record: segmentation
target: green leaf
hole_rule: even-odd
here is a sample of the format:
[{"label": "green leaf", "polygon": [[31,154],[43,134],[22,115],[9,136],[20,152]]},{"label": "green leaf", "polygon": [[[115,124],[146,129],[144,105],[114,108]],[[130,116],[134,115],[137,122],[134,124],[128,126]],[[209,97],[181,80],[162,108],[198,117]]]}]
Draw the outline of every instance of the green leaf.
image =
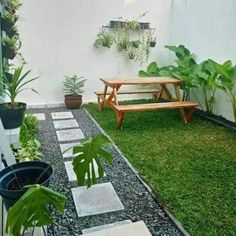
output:
[{"label": "green leaf", "polygon": [[[97,164],[98,168],[99,178],[103,177],[104,172],[103,171],[101,163],[101,159],[103,159],[109,163],[110,165],[112,162],[112,155],[105,149],[113,144],[111,142],[105,135],[99,135],[97,136],[92,138],[84,139],[81,143],[80,145],[73,147],[73,155],[75,155],[75,158],[73,160],[73,168],[77,177],[77,181],[80,186],[86,185],[86,183],[88,188],[89,187],[94,184],[96,183],[95,172],[95,163]],[[87,175],[87,183],[86,182],[85,180]]]},{"label": "green leaf", "polygon": [[140,70],[139,72],[139,76],[142,77],[148,77],[149,76],[148,73],[144,72],[146,71]]},{"label": "green leaf", "polygon": [[62,212],[64,209],[66,201],[66,197],[46,187],[38,185],[32,185],[26,192],[9,210],[7,217],[6,229],[6,233],[8,233],[14,236],[18,236],[21,235],[21,230],[36,226],[38,227],[46,225],[53,223],[53,217],[49,208],[49,206],[54,207],[57,211]]}]

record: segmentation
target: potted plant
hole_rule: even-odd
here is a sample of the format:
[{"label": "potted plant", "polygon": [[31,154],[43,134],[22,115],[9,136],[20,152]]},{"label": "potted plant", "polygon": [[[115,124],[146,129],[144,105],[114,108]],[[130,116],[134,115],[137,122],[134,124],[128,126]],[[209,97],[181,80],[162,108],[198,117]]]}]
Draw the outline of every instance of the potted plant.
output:
[{"label": "potted plant", "polygon": [[82,95],[80,95],[84,92],[82,89],[84,86],[86,79],[85,80],[83,76],[78,77],[77,75],[72,75],[74,76],[65,76],[64,86],[64,90],[66,94],[64,97],[65,97],[65,103],[67,108],[72,109],[79,109],[82,103]]},{"label": "potted plant", "polygon": [[[6,232],[14,236],[18,236],[28,228],[33,228],[32,235],[34,234],[34,228],[44,226],[53,223],[53,216],[50,209],[50,206],[54,207],[57,211],[62,212],[64,209],[66,201],[66,197],[48,188],[35,183],[34,185],[28,186],[28,188],[24,195],[9,209],[7,219],[6,228]],[[99,178],[103,177],[104,173],[101,163],[101,157],[111,165],[112,159],[111,154],[107,151],[107,147],[113,145],[105,135],[99,135],[95,137],[84,139],[79,146],[73,146],[73,153],[75,157],[73,160],[73,167],[76,174],[77,180],[79,186],[87,185],[88,188],[95,184],[96,184],[97,179],[95,178],[94,163],[97,162]],[[1,177],[0,179],[0,187],[1,185]],[[86,181],[86,174],[88,178]]]},{"label": "potted plant", "polygon": [[20,0],[7,0],[6,3],[6,8],[10,10],[10,11],[14,13],[18,10],[19,10],[19,9],[22,4],[21,2],[20,4]]},{"label": "potted plant", "polygon": [[[5,129],[11,129],[16,128],[21,126],[23,121],[24,113],[26,109],[26,104],[21,102],[17,102],[16,99],[17,95],[21,93],[23,91],[30,88],[25,88],[25,86],[29,84],[31,82],[37,79],[38,77],[30,79],[31,80],[25,81],[25,80],[31,71],[30,70],[23,74],[23,65],[15,69],[11,79],[11,80],[7,79],[6,76],[3,76],[3,82],[4,88],[3,93],[10,98],[10,102],[7,102],[0,104],[0,117],[2,121],[3,125]],[[33,91],[37,93],[34,89],[30,89]]]},{"label": "potted plant", "polygon": [[156,38],[151,38],[150,43],[150,47],[155,47],[156,45]]},{"label": "potted plant", "polygon": [[49,185],[49,182],[53,172],[52,167],[46,163],[39,161],[30,161],[28,162],[23,162],[12,165],[3,169],[0,173],[0,193],[3,199],[4,199],[4,203],[7,209],[15,204],[15,203],[27,190],[24,186],[35,184],[41,184],[47,186]]},{"label": "potted plant", "polygon": [[17,52],[21,46],[21,43],[18,36],[16,34],[15,36],[10,38],[11,37],[5,36],[4,36],[3,40],[3,44],[2,48],[3,56],[4,57],[8,59],[14,59],[14,58],[17,54]]},{"label": "potted plant", "polygon": [[2,29],[5,31],[9,31],[14,25],[18,19],[19,17],[11,12],[9,11],[5,11],[2,18]]},{"label": "potted plant", "polygon": [[19,37],[19,35],[17,27],[14,25],[13,28],[12,26],[10,30],[5,33],[11,38],[15,36]]},{"label": "potted plant", "polygon": [[108,32],[104,31],[106,30],[101,30],[97,35],[97,37],[94,43],[94,46],[97,48],[102,47],[100,46],[110,48],[112,45],[114,41],[114,38],[112,34]]}]

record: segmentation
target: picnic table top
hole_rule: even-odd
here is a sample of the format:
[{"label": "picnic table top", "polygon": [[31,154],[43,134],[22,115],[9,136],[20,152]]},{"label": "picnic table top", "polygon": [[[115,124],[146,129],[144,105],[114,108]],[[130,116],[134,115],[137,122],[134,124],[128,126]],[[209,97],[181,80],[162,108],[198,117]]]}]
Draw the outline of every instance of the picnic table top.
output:
[{"label": "picnic table top", "polygon": [[171,78],[169,77],[146,77],[138,78],[140,77],[132,78],[128,77],[130,78],[101,78],[101,82],[102,81],[106,84],[111,86],[122,85],[139,85],[158,84],[180,84],[181,82],[180,80]]}]

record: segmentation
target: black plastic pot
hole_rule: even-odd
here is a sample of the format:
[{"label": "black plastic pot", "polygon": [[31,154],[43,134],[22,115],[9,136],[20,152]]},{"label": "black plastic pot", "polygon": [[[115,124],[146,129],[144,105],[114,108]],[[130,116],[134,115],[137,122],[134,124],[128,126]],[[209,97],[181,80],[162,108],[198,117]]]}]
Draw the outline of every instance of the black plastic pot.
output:
[{"label": "black plastic pot", "polygon": [[146,22],[141,22],[140,24],[140,28],[143,29],[149,29],[150,27],[150,23]]},{"label": "black plastic pot", "polygon": [[135,54],[133,53],[129,53],[128,56],[130,60],[133,60],[135,58]]},{"label": "black plastic pot", "polygon": [[127,22],[125,21],[121,21],[111,20],[110,23],[110,27],[113,28],[125,28],[127,26]]},{"label": "black plastic pot", "polygon": [[50,179],[53,173],[53,170],[51,166],[44,162],[36,161],[31,161],[29,162],[24,162],[15,164],[4,169],[0,172],[0,193],[3,199],[4,199],[4,203],[6,207],[6,209],[8,209],[15,204],[18,199],[28,190],[26,189],[16,190],[12,190],[8,189],[11,182],[15,180],[15,176],[17,176],[18,180],[26,185],[30,185],[35,184],[35,181],[42,175],[40,179],[37,183],[38,184],[42,185],[47,187],[49,185]]},{"label": "black plastic pot", "polygon": [[155,41],[151,41],[150,43],[150,47],[155,47],[156,46],[156,42]]},{"label": "black plastic pot", "polygon": [[17,53],[16,52],[16,51],[9,47],[3,45],[2,48],[3,57],[8,59],[13,60],[15,57]]},{"label": "black plastic pot", "polygon": [[3,127],[6,129],[11,129],[20,127],[22,125],[25,111],[26,109],[26,104],[24,103],[17,103],[17,106],[13,109],[12,109],[9,107],[10,103],[2,103],[4,104],[0,104],[0,117],[2,121]]},{"label": "black plastic pot", "polygon": [[17,31],[12,29],[11,29],[5,33],[11,38],[16,35],[17,35]]},{"label": "black plastic pot", "polygon": [[6,32],[10,31],[13,26],[14,26],[15,22],[12,22],[7,20],[3,18],[2,19],[2,30],[4,30]]}]

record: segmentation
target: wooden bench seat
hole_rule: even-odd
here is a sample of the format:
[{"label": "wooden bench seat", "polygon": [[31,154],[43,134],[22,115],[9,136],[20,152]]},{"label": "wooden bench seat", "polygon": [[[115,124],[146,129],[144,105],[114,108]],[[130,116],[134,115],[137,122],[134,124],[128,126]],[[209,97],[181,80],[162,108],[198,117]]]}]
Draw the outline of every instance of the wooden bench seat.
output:
[{"label": "wooden bench seat", "polygon": [[[122,124],[124,112],[129,112],[144,111],[148,111],[162,109],[180,109],[181,113],[182,116],[185,124],[189,123],[192,116],[194,110],[198,105],[197,103],[186,101],[183,101],[179,102],[167,102],[159,103],[139,104],[119,105],[114,105],[113,108],[116,111],[117,115],[118,124],[118,128],[122,128]],[[190,109],[190,110],[186,115],[185,113],[184,109]]]}]

